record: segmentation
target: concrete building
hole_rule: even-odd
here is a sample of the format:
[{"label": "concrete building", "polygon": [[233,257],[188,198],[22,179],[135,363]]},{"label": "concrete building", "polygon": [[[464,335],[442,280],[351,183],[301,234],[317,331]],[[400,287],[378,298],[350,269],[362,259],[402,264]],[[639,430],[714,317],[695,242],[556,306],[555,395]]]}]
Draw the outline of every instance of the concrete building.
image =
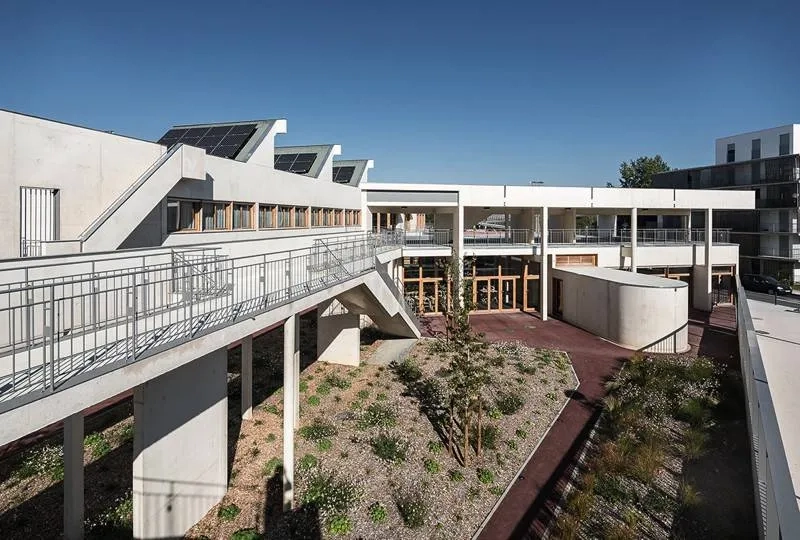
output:
[{"label": "concrete building", "polygon": [[[752,190],[756,196],[756,209],[748,211],[725,211],[715,214],[714,227],[731,228],[731,239],[740,246],[741,272],[771,275],[777,278],[800,282],[800,235],[798,229],[798,198],[800,182],[800,123],[716,139],[714,165],[672,171],[654,176],[653,186],[660,188],[734,190]],[[696,225],[702,223],[702,216],[697,216]]]},{"label": "concrete building", "polygon": [[[287,130],[286,120],[273,119],[173,127],[156,143],[9,112],[0,112],[0,195],[0,446],[57,421],[65,421],[65,537],[82,537],[82,410],[131,389],[135,395],[134,534],[138,539],[180,536],[220,500],[227,487],[226,347],[242,346],[242,418],[249,419],[252,405],[252,337],[273,327],[284,326],[284,486],[286,507],[293,505],[294,436],[298,407],[298,314],[316,311],[319,361],[358,364],[360,327],[368,320],[389,334],[419,337],[418,316],[441,311],[458,297],[442,269],[453,260],[475,311],[533,310],[563,319],[631,349],[680,352],[687,347],[686,323],[689,307],[710,310],[715,302],[728,302],[739,259],[738,246],[711,225],[716,212],[754,209],[753,192],[667,189],[565,188],[539,186],[395,184],[369,182],[369,159],[339,161],[339,145],[275,146],[275,139]],[[594,216],[609,228],[578,228],[580,216]],[[704,215],[704,227],[692,229],[692,212]],[[627,216],[631,227],[617,229],[615,216]],[[649,222],[673,227],[642,228]]]}]

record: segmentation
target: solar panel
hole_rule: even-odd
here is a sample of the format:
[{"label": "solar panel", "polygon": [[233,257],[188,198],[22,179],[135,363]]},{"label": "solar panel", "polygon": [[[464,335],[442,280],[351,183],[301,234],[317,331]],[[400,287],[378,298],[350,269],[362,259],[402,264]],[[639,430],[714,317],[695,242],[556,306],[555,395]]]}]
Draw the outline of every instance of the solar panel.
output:
[{"label": "solar panel", "polygon": [[275,169],[281,170],[298,174],[307,174],[313,165],[317,157],[317,153],[293,153],[291,154],[276,154],[275,156],[274,165]]},{"label": "solar panel", "polygon": [[257,129],[257,124],[239,124],[235,125],[221,125],[171,129],[157,142],[168,147],[178,143],[182,143],[205,149],[207,154],[227,158],[234,158],[241,150]]},{"label": "solar panel", "polygon": [[355,171],[355,166],[339,166],[337,167],[333,167],[333,181],[337,183],[348,183],[350,182]]}]

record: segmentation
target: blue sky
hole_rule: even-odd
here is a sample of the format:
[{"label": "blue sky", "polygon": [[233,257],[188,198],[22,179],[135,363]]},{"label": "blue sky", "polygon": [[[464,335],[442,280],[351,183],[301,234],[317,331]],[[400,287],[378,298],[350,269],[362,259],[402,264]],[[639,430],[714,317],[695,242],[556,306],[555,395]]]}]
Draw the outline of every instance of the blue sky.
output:
[{"label": "blue sky", "polygon": [[713,138],[734,133],[800,121],[800,75],[797,40],[800,5],[796,0],[777,2],[702,1],[536,2],[240,2],[108,2],[59,2],[57,6],[29,1],[4,6],[0,29],[0,107],[153,140],[173,124],[280,117],[288,118],[289,134],[278,138],[278,145],[341,143],[344,158],[374,158],[373,179],[392,181],[523,183],[536,178],[550,185],[602,185],[617,178],[618,162],[645,154],[661,153],[672,166],[682,167],[713,163]]}]

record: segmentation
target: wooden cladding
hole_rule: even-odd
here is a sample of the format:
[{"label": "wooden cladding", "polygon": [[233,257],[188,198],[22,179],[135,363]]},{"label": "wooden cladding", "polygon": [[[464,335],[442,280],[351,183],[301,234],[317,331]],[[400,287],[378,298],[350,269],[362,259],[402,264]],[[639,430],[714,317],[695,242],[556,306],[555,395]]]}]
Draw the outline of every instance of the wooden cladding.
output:
[{"label": "wooden cladding", "polygon": [[554,257],[556,258],[555,263],[556,266],[597,266],[597,254],[559,254]]}]

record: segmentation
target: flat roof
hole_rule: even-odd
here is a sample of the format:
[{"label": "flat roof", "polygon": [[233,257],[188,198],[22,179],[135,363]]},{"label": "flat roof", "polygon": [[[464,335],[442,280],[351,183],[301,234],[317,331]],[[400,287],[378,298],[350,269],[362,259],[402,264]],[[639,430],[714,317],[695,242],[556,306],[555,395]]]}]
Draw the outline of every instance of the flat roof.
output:
[{"label": "flat roof", "polygon": [[800,378],[800,310],[788,307],[755,300],[747,300],[755,331],[768,385],[770,391],[784,450],[786,454],[795,495],[800,499],[800,423],[797,419],[800,415],[800,394],[797,390],[797,382]]},{"label": "flat roof", "polygon": [[653,288],[680,288],[689,286],[686,282],[681,281],[648,274],[635,273],[628,271],[602,267],[586,266],[577,267],[575,266],[568,266],[562,267],[556,266],[555,269],[566,272],[573,273],[620,284],[640,287]]}]

